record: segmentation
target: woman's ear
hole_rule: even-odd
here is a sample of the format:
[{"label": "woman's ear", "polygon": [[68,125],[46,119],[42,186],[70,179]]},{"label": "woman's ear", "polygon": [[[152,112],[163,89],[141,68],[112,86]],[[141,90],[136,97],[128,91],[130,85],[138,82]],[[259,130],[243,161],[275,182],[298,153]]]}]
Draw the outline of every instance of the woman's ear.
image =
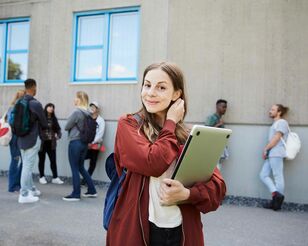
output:
[{"label": "woman's ear", "polygon": [[172,101],[176,101],[179,97],[180,99],[181,93],[182,95],[182,90],[180,89],[176,91],[173,93]]}]

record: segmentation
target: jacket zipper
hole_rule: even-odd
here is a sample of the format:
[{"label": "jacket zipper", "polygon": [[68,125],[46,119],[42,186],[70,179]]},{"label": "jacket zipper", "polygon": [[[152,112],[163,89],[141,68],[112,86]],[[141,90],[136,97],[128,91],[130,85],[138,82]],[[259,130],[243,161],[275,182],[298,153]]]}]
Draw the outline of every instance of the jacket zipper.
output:
[{"label": "jacket zipper", "polygon": [[142,236],[144,243],[144,245],[148,246],[147,245],[145,238],[144,231],[142,223],[141,212],[141,208],[140,204],[141,196],[143,192],[145,181],[145,177],[143,177],[143,181],[141,191],[138,198],[138,205],[139,209],[138,207],[139,213],[139,220],[142,232]]},{"label": "jacket zipper", "polygon": [[183,220],[182,222],[182,230],[183,240],[183,244],[182,245],[184,246],[185,244],[185,235],[184,231]]}]

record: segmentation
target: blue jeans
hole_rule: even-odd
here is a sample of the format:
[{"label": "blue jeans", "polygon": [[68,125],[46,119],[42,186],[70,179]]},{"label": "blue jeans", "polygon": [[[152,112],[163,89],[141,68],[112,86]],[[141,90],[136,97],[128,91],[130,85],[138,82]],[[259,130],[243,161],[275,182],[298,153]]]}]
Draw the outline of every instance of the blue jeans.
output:
[{"label": "blue jeans", "polygon": [[80,198],[80,191],[81,193],[80,184],[80,177],[79,173],[80,173],[87,184],[88,186],[88,192],[92,194],[96,194],[96,190],[95,188],[91,177],[84,167],[84,162],[86,155],[88,147],[87,144],[78,139],[79,140],[74,140],[70,141],[68,151],[70,164],[72,173],[73,189],[71,196],[75,198]]},{"label": "blue jeans", "polygon": [[8,191],[11,192],[18,191],[20,188],[20,182],[22,167],[22,163],[21,154],[17,144],[17,136],[13,134],[9,146],[10,148],[11,160],[9,168],[8,181]]},{"label": "blue jeans", "polygon": [[30,190],[34,190],[36,189],[34,185],[33,184],[33,180],[32,175],[34,166],[38,164],[38,153],[40,146],[39,141],[37,138],[36,144],[32,147],[26,150],[20,149],[23,162],[23,166],[21,176],[21,195],[23,196],[27,196],[29,191]]},{"label": "blue jeans", "polygon": [[[276,191],[281,192],[279,193],[284,194],[284,185],[283,164],[283,158],[277,157],[269,157],[269,158],[265,160],[263,167],[260,173],[260,178],[263,182],[268,188],[271,193],[275,192]],[[270,176],[270,175],[272,171],[273,179],[275,180],[272,180]]]}]

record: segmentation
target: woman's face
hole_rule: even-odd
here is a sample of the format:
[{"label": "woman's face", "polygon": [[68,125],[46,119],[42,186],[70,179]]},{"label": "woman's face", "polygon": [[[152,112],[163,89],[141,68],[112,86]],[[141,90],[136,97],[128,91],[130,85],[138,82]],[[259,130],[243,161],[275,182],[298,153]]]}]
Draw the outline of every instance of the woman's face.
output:
[{"label": "woman's face", "polygon": [[144,82],[141,93],[141,98],[144,105],[147,111],[154,114],[165,116],[168,108],[171,102],[177,100],[180,96],[180,91],[175,91],[172,82],[167,73],[159,69],[155,69],[148,72],[144,78]]},{"label": "woman's face", "polygon": [[80,103],[80,99],[76,97],[74,99],[74,104],[75,106],[79,106]]},{"label": "woman's face", "polygon": [[46,109],[49,114],[52,114],[54,112],[54,108],[52,106],[48,106],[47,109]]}]

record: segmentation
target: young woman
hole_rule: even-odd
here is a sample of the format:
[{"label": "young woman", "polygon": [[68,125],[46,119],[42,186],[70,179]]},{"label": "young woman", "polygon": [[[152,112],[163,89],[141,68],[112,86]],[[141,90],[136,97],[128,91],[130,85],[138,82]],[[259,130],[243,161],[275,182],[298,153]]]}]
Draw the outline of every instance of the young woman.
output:
[{"label": "young woman", "polygon": [[[20,150],[17,144],[17,136],[14,134],[12,134],[12,138],[9,145],[10,148],[11,160],[9,168],[8,181],[8,191],[10,192],[14,192],[19,191],[20,187],[20,182],[22,167],[22,163]],[[24,96],[25,92],[24,90],[19,90],[14,96],[7,113],[7,122],[11,123],[12,118],[11,115],[12,111],[17,100]]]},{"label": "young woman", "polygon": [[39,153],[39,167],[40,177],[39,182],[42,184],[47,184],[47,181],[45,177],[44,170],[46,153],[48,154],[50,162],[50,166],[52,171],[53,177],[51,182],[55,184],[63,184],[63,181],[58,177],[56,159],[56,148],[57,140],[61,138],[62,134],[61,133],[61,129],[57,118],[55,114],[55,107],[53,103],[49,103],[45,105],[44,111],[48,124],[48,128],[44,130],[40,128],[41,145]]},{"label": "young woman", "polygon": [[87,111],[88,103],[88,95],[84,92],[80,91],[76,93],[76,97],[74,100],[74,105],[77,107],[69,117],[64,130],[68,131],[69,145],[68,151],[70,166],[71,166],[73,185],[73,190],[71,194],[63,198],[63,200],[68,201],[80,201],[80,179],[79,172],[87,183],[88,191],[82,195],[85,197],[97,197],[97,193],[90,175],[84,168],[84,161],[87,151],[88,145],[80,139],[80,129],[82,129],[83,125],[86,116],[91,114]]},{"label": "young woman", "polygon": [[142,108],[138,113],[142,119],[140,123],[131,115],[124,116],[119,120],[115,143],[115,159],[118,175],[122,172],[123,168],[127,168],[127,174],[110,223],[107,234],[107,245],[123,245],[123,239],[126,245],[199,245],[204,244],[200,212],[205,213],[216,210],[220,204],[225,194],[226,186],[218,169],[216,168],[212,177],[208,182],[199,182],[190,187],[185,187],[178,181],[169,179],[182,147],[188,136],[189,131],[182,122],[186,113],[187,104],[185,96],[184,79],[181,71],[176,65],[166,62],[149,65],[144,71],[141,94]]}]

